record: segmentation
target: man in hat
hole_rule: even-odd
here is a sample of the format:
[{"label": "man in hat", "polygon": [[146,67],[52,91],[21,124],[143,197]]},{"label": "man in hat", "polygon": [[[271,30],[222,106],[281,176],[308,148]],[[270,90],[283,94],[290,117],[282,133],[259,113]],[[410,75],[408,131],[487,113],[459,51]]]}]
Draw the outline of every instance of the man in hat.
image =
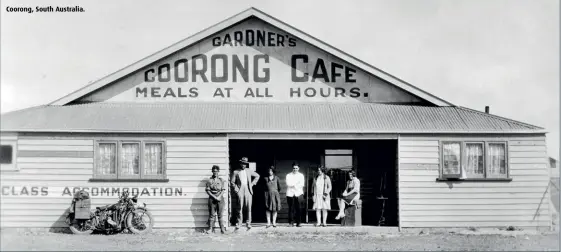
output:
[{"label": "man in hat", "polygon": [[[238,230],[243,220],[243,213],[245,208],[245,213],[247,216],[247,230],[251,229],[251,216],[252,198],[253,192],[252,187],[257,184],[260,176],[259,174],[249,169],[249,163],[247,157],[243,157],[239,162],[240,162],[241,169],[233,171],[230,182],[235,196],[238,198],[239,206],[236,212],[236,217],[237,217],[235,230]],[[254,178],[252,181],[252,176]]]}]

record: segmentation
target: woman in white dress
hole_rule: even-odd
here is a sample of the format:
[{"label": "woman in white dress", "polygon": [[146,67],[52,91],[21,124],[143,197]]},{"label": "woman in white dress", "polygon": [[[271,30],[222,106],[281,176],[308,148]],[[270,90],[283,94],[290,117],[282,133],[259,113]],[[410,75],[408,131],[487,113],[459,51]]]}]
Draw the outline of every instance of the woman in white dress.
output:
[{"label": "woman in white dress", "polygon": [[[322,167],[318,167],[318,176],[314,180],[312,189],[313,197],[313,209],[316,210],[316,214],[317,222],[316,226],[327,226],[327,212],[331,209],[330,202],[330,193],[332,188],[331,181],[329,177],[326,173],[326,168]],[[322,212],[323,214],[323,220],[322,217]]]}]

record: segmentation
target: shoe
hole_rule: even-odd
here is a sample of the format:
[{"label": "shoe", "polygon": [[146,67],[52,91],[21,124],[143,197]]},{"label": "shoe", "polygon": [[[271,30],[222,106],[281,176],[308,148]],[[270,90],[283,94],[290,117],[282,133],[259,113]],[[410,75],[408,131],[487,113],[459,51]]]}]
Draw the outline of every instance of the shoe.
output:
[{"label": "shoe", "polygon": [[320,224],[315,223],[314,226],[314,227],[318,227],[322,225]]},{"label": "shoe", "polygon": [[239,226],[235,226],[235,228],[234,232],[235,232],[239,231],[240,227]]},{"label": "shoe", "polygon": [[278,226],[275,224],[271,225],[275,228]]},{"label": "shoe", "polygon": [[219,223],[221,234],[225,234],[226,230],[226,229],[223,223],[221,222],[223,221],[219,221]]},{"label": "shoe", "polygon": [[247,227],[247,230],[249,230],[253,227],[250,225],[245,226]]},{"label": "shoe", "polygon": [[272,225],[268,224],[267,223],[266,228],[268,228]]},{"label": "shoe", "polygon": [[215,220],[213,220],[209,222],[209,228],[204,232],[207,234],[214,233]]},{"label": "shoe", "polygon": [[321,227],[327,227],[327,224],[321,224]]},{"label": "shoe", "polygon": [[300,223],[295,226],[297,227],[301,227],[301,224]]}]

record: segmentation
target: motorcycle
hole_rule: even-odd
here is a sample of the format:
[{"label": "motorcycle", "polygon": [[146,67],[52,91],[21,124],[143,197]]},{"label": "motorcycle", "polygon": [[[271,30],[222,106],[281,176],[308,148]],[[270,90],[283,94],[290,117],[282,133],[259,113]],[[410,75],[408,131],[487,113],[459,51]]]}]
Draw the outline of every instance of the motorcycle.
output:
[{"label": "motorcycle", "polygon": [[66,221],[72,233],[82,235],[90,234],[94,231],[106,232],[106,234],[119,233],[126,229],[135,234],[142,234],[150,232],[152,230],[154,219],[152,215],[148,210],[145,203],[138,204],[138,194],[131,198],[126,190],[122,193],[117,203],[99,207],[94,210],[90,210],[90,204],[89,193],[86,191],[78,191],[74,197],[66,219]]}]

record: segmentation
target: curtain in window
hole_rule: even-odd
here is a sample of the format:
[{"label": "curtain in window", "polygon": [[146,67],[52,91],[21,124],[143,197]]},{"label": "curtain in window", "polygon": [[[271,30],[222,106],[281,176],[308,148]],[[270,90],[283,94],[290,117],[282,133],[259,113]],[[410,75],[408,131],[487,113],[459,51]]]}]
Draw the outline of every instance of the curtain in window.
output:
[{"label": "curtain in window", "polygon": [[145,174],[150,175],[154,175],[163,174],[162,159],[162,144],[146,144],[144,150],[144,164]]},{"label": "curtain in window", "polygon": [[122,143],[121,156],[121,174],[128,175],[140,174],[139,171],[139,144],[124,143],[123,145]]},{"label": "curtain in window", "polygon": [[103,175],[116,174],[116,144],[104,143],[100,143],[98,147],[98,152],[97,173]]},{"label": "curtain in window", "polygon": [[444,165],[443,166],[443,173],[446,174],[460,174],[460,168],[459,164],[460,156],[460,144],[458,143],[447,143],[443,145],[443,155],[444,153],[443,161]]},{"label": "curtain in window", "polygon": [[488,164],[489,168],[488,171],[490,175],[499,176],[503,176],[503,178],[506,174],[506,164],[505,145],[503,144],[489,144],[489,149],[488,154],[489,152]]},{"label": "curtain in window", "polygon": [[468,144],[470,143],[466,144],[466,165],[465,170],[467,175],[478,175],[478,177],[482,177],[484,175],[483,154],[483,145],[481,144]]}]

